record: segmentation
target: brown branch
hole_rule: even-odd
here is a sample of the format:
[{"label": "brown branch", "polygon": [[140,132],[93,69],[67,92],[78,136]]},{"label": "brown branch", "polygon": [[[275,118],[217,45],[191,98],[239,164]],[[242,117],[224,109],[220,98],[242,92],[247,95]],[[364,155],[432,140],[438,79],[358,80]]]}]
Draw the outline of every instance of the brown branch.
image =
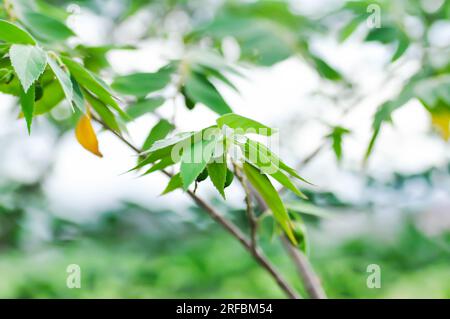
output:
[{"label": "brown branch", "polygon": [[[255,259],[274,279],[280,288],[285,292],[287,296],[293,299],[299,299],[300,297],[298,294],[285,279],[282,275],[272,264],[264,254],[264,253],[253,247],[252,242],[246,238],[246,237],[235,224],[225,218],[211,206],[193,192],[188,189],[187,193],[190,198],[212,218],[218,223],[243,245]],[[101,120],[94,115],[92,115],[92,119],[100,124],[105,129],[111,132],[130,148],[138,154],[142,153],[140,149],[135,146],[120,134],[112,129]],[[172,177],[172,174],[162,169],[162,173],[168,177]]]},{"label": "brown branch", "polygon": [[[323,299],[327,298],[325,293],[318,278],[308,260],[304,255],[297,247],[293,246],[289,240],[283,235],[281,239],[285,248],[288,252],[293,261],[300,276],[304,284],[306,290],[311,298],[318,299]],[[256,190],[252,188],[252,193],[255,199],[258,203],[261,209],[261,210],[265,211],[269,209],[266,202],[264,200]]]}]

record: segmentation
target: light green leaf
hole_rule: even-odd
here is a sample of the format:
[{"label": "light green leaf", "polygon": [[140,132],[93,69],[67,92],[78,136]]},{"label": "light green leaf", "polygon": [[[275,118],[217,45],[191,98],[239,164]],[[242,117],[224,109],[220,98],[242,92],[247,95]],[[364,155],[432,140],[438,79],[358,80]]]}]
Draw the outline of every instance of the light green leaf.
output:
[{"label": "light green leaf", "polygon": [[171,178],[168,184],[164,190],[161,195],[164,195],[169,193],[177,189],[182,187],[182,181],[180,173],[178,173]]},{"label": "light green leaf", "polygon": [[207,78],[200,74],[196,73],[191,73],[187,80],[185,84],[186,93],[190,99],[196,102],[202,103],[215,112],[222,115],[223,114],[231,113],[232,109],[228,105],[215,87],[209,82]]},{"label": "light green leaf", "polygon": [[225,114],[217,119],[216,121],[219,127],[226,125],[233,129],[240,129],[244,131],[244,132],[248,130],[251,131],[248,133],[256,133],[262,135],[268,136],[272,135],[275,131],[269,127],[251,119],[235,114]]},{"label": "light green leaf", "polygon": [[289,216],[278,193],[271,183],[267,176],[263,174],[256,168],[250,164],[244,162],[243,166],[244,172],[248,180],[252,186],[256,189],[272,212],[275,219],[284,231],[290,240],[296,245],[297,243],[293,233],[292,226]]},{"label": "light green leaf", "polygon": [[225,157],[225,156],[220,158],[220,161],[213,161],[207,164],[207,168],[208,174],[213,184],[218,191],[225,200],[225,196],[224,189],[226,180],[227,170],[226,158]]},{"label": "light green leaf", "polygon": [[27,92],[22,91],[20,97],[20,102],[22,110],[22,114],[23,113],[26,120],[27,124],[28,133],[30,134],[31,130],[31,126],[33,117],[34,107],[35,91],[35,87],[33,84],[28,90]]},{"label": "light green leaf", "polygon": [[49,41],[63,41],[70,37],[75,35],[73,31],[60,21],[52,17],[36,12],[26,11],[23,16],[23,22],[38,38]]},{"label": "light green leaf", "polygon": [[69,74],[61,68],[55,60],[50,56],[48,56],[48,61],[49,65],[56,77],[61,86],[62,90],[63,90],[67,100],[72,106],[72,101],[74,96],[73,93],[73,85]]},{"label": "light green leaf", "polygon": [[11,46],[9,53],[12,65],[15,71],[19,78],[23,88],[26,93],[28,88],[35,82],[44,71],[47,64],[47,57],[44,51],[40,48],[36,46],[16,44]]},{"label": "light green leaf", "polygon": [[171,123],[164,119],[162,119],[152,128],[143,145],[142,150],[148,150],[156,141],[161,140],[167,136],[174,128],[174,127]]},{"label": "light green leaf", "polygon": [[16,25],[5,20],[0,20],[0,40],[9,43],[24,44],[28,44],[35,45],[36,41],[33,38],[27,31]]},{"label": "light green leaf", "polygon": [[191,184],[205,168],[207,164],[210,160],[212,156],[214,149],[210,144],[215,143],[216,139],[207,140],[203,139],[193,143],[186,149],[184,151],[182,155],[180,171],[184,190],[187,190]]},{"label": "light green leaf", "polygon": [[170,73],[166,72],[157,72],[155,73],[136,73],[128,75],[116,77],[114,81],[111,86],[115,91],[127,95],[131,95],[139,97],[144,97],[150,93],[161,90],[169,84],[171,79]]}]

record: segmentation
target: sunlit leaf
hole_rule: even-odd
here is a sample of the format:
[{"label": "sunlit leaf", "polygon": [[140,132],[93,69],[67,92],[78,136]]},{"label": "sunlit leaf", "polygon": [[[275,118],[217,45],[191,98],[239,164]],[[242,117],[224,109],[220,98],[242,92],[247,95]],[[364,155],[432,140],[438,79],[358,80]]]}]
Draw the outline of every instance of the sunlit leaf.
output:
[{"label": "sunlit leaf", "polygon": [[28,88],[35,82],[44,71],[47,64],[47,57],[44,51],[40,48],[36,46],[16,44],[11,46],[9,53],[12,65],[16,73],[19,78],[23,88],[26,93]]}]

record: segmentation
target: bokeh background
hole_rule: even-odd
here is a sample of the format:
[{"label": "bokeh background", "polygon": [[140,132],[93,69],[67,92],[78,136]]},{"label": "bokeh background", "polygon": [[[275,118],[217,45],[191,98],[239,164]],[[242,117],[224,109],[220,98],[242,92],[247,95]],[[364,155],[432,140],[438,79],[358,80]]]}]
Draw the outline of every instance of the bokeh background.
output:
[{"label": "bokeh background", "polygon": [[[430,124],[430,115],[418,100],[413,99],[393,114],[392,124],[383,127],[367,165],[363,165],[364,153],[371,138],[373,116],[380,104],[400,91],[406,80],[420,68],[424,50],[433,49],[430,54],[448,56],[450,44],[450,21],[445,18],[437,18],[426,27],[405,9],[411,6],[429,14],[450,10],[448,1],[398,1],[398,7],[391,5],[389,14],[402,17],[405,30],[412,39],[426,38],[428,47],[414,40],[400,59],[391,64],[393,46],[366,40],[367,26],[363,23],[342,43],[337,35],[349,19],[340,0],[293,0],[288,3],[290,8],[324,29],[310,38],[309,45],[352,83],[352,88],[330,84],[299,56],[293,56],[268,66],[239,65],[246,78],[230,76],[241,94],[220,85],[220,91],[236,112],[280,129],[279,153],[294,167],[322,145],[331,125],[341,125],[352,131],[342,142],[342,160],[337,162],[331,143],[326,143],[317,156],[298,168],[302,175],[315,183],[315,187],[301,185],[311,200],[305,203],[286,193],[288,207],[302,214],[308,228],[310,258],[330,298],[450,298],[450,148],[448,143]],[[147,298],[178,297],[201,298],[277,298],[284,296],[272,280],[235,241],[216,225],[180,191],[161,197],[167,178],[154,174],[141,178],[132,173],[123,174],[136,163],[136,156],[109,132],[99,132],[100,147],[104,157],[100,159],[83,150],[76,141],[68,107],[62,103],[47,116],[35,119],[31,136],[27,134],[25,121],[17,119],[17,102],[14,98],[0,94],[0,297],[7,298]],[[109,74],[125,74],[136,71],[155,71],[170,59],[182,55],[182,30],[189,29],[196,21],[212,18],[226,1],[99,1],[52,2],[72,12],[67,24],[77,33],[72,45],[104,46],[112,43],[136,47],[109,51],[106,57],[111,66]],[[228,202],[224,202],[215,195],[211,184],[203,183],[198,191],[229,217],[245,228],[243,195],[236,182],[227,190]],[[196,130],[212,123],[217,115],[203,107],[189,111],[180,106],[176,108],[176,123],[180,130]],[[295,270],[268,230],[261,235],[265,250],[274,261],[301,290]],[[129,125],[130,138],[140,145],[157,119],[146,114]],[[66,266],[77,263],[82,268],[82,289],[66,288]],[[368,264],[380,264],[383,284],[380,289],[369,289],[366,284]],[[232,62],[239,58],[239,49],[231,33],[224,41],[225,57]],[[163,116],[173,117],[174,107],[168,102],[157,110]],[[267,51],[275,50],[267,41]]]}]

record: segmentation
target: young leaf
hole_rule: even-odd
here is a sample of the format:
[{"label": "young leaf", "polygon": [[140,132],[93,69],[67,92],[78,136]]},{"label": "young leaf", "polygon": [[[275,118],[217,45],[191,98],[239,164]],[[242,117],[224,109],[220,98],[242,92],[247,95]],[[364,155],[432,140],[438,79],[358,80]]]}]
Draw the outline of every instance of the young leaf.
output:
[{"label": "young leaf", "polygon": [[16,25],[5,20],[0,19],[0,40],[8,43],[25,44],[35,45],[37,43],[30,34],[26,31],[20,27]]},{"label": "young leaf", "polygon": [[218,118],[216,121],[219,127],[223,127],[224,124],[231,128],[236,129],[240,129],[244,131],[250,131],[250,133],[256,133],[262,135],[269,136],[273,134],[274,130],[269,127],[251,119],[236,114],[230,113],[232,114],[226,114]]},{"label": "young leaf", "polygon": [[290,240],[296,245],[297,243],[296,239],[293,233],[292,226],[289,216],[278,193],[271,183],[267,176],[261,173],[258,169],[251,165],[245,162],[243,165],[244,172],[248,179],[250,183],[258,192],[264,200],[269,208],[272,212],[275,218]]},{"label": "young leaf", "polygon": [[62,89],[69,103],[72,104],[73,96],[73,86],[72,82],[68,73],[62,69],[54,59],[50,56],[48,56],[48,63],[53,72],[61,86]]},{"label": "young leaf", "polygon": [[208,164],[207,165],[207,170],[210,178],[213,184],[218,191],[225,200],[225,196],[224,189],[226,180],[227,172],[227,167],[225,159],[225,155],[224,157],[222,157],[220,162],[213,161]]},{"label": "young leaf", "polygon": [[23,88],[26,93],[28,88],[35,82],[44,71],[47,63],[47,57],[44,51],[40,48],[36,46],[17,44],[11,46],[9,53],[12,65],[16,73],[19,78]]},{"label": "young leaf", "polygon": [[171,123],[164,119],[162,119],[152,128],[143,145],[142,150],[148,150],[155,142],[164,138],[174,129],[174,127]]},{"label": "young leaf", "polygon": [[23,113],[26,120],[27,124],[28,133],[30,134],[31,130],[31,125],[33,117],[34,108],[35,96],[35,87],[33,84],[28,90],[27,92],[22,91],[20,97],[20,101],[22,112]]},{"label": "young leaf", "polygon": [[164,190],[161,195],[164,195],[169,193],[177,189],[182,187],[183,184],[182,181],[180,173],[178,173],[171,178],[168,184]]},{"label": "young leaf", "polygon": [[192,73],[188,78],[185,85],[186,93],[189,98],[194,101],[202,103],[208,107],[215,112],[221,115],[223,114],[232,113],[232,109],[228,105],[215,87],[209,82],[207,78],[200,74],[196,73]]},{"label": "young leaf", "polygon": [[192,143],[189,148],[184,151],[182,155],[180,171],[181,177],[183,182],[183,186],[184,190],[187,190],[191,183],[195,181],[198,176],[205,168],[207,164],[210,160],[212,156],[213,150],[210,143],[215,143],[215,139],[207,140],[203,139],[199,141]]},{"label": "young leaf", "polygon": [[103,157],[99,150],[98,140],[95,132],[92,126],[90,117],[87,115],[83,115],[80,119],[76,127],[75,131],[76,137],[81,146],[95,155],[99,157]]}]

